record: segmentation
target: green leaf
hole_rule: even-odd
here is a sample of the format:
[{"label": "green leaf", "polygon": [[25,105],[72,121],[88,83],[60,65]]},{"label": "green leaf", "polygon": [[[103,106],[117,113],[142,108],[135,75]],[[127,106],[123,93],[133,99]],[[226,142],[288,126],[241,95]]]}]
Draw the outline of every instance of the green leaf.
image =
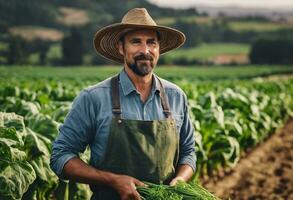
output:
[{"label": "green leaf", "polygon": [[25,130],[24,120],[22,116],[17,115],[14,113],[6,113],[0,112],[0,127],[5,127],[9,128],[10,127],[14,127],[17,131],[24,132]]},{"label": "green leaf", "polygon": [[[30,164],[26,161],[19,161],[15,162],[9,162],[9,164],[5,168],[0,171],[0,199],[7,200],[21,199],[22,196],[27,190],[31,183],[32,184],[36,177],[34,170]],[[6,162],[1,160],[0,161],[1,165],[3,165],[2,162]]]},{"label": "green leaf", "polygon": [[28,126],[28,127],[32,129],[32,130],[41,134],[44,136],[45,136],[51,140],[54,140],[56,137],[58,133],[58,128],[60,124],[54,120],[48,115],[40,114],[37,114],[29,116],[28,121],[29,119]]}]

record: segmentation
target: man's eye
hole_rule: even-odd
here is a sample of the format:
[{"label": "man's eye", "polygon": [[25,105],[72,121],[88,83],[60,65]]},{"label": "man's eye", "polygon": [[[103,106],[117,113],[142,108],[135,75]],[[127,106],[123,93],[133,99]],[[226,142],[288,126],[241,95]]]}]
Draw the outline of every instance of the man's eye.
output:
[{"label": "man's eye", "polygon": [[156,45],[158,43],[155,41],[150,41],[149,44]]},{"label": "man's eye", "polygon": [[137,44],[141,42],[139,41],[135,40],[131,42],[134,44]]}]

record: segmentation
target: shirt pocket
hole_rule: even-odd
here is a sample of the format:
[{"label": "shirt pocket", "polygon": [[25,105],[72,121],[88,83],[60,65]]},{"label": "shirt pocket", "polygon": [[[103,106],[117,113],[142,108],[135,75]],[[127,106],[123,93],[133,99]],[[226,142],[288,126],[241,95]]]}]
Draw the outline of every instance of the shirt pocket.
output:
[{"label": "shirt pocket", "polygon": [[183,123],[184,117],[184,115],[173,115],[174,121],[175,119],[176,127],[179,134]]}]

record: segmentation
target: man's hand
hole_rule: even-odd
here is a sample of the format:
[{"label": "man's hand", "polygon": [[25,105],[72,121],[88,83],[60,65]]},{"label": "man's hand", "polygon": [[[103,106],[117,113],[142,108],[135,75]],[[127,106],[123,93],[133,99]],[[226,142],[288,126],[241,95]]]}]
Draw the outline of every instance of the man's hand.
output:
[{"label": "man's hand", "polygon": [[176,175],[174,179],[170,182],[171,187],[172,186],[176,185],[177,182],[180,181],[186,182],[190,180],[193,174],[193,170],[192,169],[189,165],[183,164],[184,165],[179,165],[176,170]]},{"label": "man's hand", "polygon": [[183,177],[177,176],[179,177],[175,177],[174,180],[173,178],[169,185],[171,186],[175,186],[179,180],[180,181],[185,182],[185,179]]},{"label": "man's hand", "polygon": [[111,187],[116,190],[119,194],[121,198],[121,200],[141,200],[140,196],[136,189],[136,186],[146,186],[144,183],[132,177],[124,175],[119,175],[115,176],[115,181],[113,181],[113,185]]}]

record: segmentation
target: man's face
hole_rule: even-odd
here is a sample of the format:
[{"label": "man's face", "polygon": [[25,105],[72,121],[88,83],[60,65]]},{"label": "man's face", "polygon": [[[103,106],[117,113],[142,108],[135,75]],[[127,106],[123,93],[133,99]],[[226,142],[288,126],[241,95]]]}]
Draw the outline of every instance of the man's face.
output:
[{"label": "man's face", "polygon": [[150,30],[138,30],[136,31],[132,31],[128,33],[124,36],[124,42],[119,42],[119,51],[124,57],[124,61],[129,68],[136,74],[140,76],[145,76],[151,73],[156,65],[158,61],[159,55],[159,43],[156,31]]}]

